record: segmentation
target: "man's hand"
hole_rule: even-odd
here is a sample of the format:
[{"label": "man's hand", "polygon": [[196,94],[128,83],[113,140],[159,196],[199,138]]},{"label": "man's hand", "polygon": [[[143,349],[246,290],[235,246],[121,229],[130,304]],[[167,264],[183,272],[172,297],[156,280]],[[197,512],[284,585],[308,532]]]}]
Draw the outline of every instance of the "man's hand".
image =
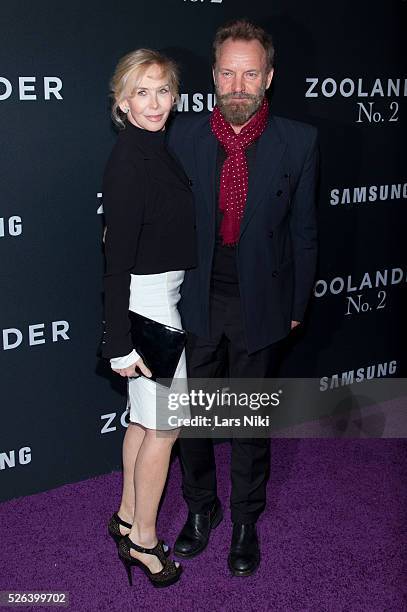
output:
[{"label": "man's hand", "polygon": [[146,376],[149,377],[153,376],[151,372],[144,363],[141,357],[135,363],[130,366],[126,368],[120,369],[116,369],[112,368],[112,370],[118,374],[123,377],[137,377],[140,375],[135,371],[136,367]]},{"label": "man's hand", "polygon": [[292,330],[299,325],[300,325],[301,322],[299,321],[292,320],[291,323],[291,330]]}]

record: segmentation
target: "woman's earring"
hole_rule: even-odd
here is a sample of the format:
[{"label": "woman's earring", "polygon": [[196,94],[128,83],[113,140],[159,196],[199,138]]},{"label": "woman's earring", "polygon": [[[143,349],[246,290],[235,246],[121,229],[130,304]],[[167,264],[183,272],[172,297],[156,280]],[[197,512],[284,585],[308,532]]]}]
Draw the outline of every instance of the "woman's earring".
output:
[{"label": "woman's earring", "polygon": [[124,113],[128,113],[130,109],[127,107],[128,108],[124,108],[123,111]]}]

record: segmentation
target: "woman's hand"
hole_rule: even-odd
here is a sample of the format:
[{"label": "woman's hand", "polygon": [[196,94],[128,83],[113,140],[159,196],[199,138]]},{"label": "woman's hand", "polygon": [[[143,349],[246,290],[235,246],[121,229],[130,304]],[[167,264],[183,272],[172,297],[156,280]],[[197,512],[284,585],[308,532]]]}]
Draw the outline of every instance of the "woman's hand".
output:
[{"label": "woman's hand", "polygon": [[141,371],[143,375],[149,377],[153,376],[151,372],[144,363],[141,357],[134,363],[130,366],[126,368],[120,369],[116,369],[112,368],[114,372],[118,373],[123,377],[137,377],[140,375],[135,371],[136,367]]}]

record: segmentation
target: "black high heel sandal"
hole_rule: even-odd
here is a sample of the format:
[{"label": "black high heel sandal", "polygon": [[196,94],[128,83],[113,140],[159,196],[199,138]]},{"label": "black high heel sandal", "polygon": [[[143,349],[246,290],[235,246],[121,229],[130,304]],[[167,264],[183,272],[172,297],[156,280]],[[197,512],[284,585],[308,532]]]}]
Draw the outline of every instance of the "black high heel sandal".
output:
[{"label": "black high heel sandal", "polygon": [[[144,572],[154,587],[167,587],[177,582],[181,576],[182,570],[181,566],[176,566],[173,560],[169,559],[166,555],[163,549],[162,542],[158,541],[157,545],[151,549],[144,548],[136,544],[126,535],[119,541],[118,551],[119,557],[123,563],[126,570],[130,586],[132,586],[132,566],[136,565]],[[141,561],[132,556],[130,552],[131,548],[141,553],[149,554],[157,556],[163,566],[160,572],[152,573],[146,565]]]},{"label": "black high heel sandal", "polygon": [[[129,522],[124,521],[119,517],[118,513],[115,512],[110,519],[108,526],[108,532],[118,547],[120,541],[124,536],[120,531],[120,525],[131,530],[132,526]],[[170,547],[162,541],[164,553],[167,557],[170,553]]]}]

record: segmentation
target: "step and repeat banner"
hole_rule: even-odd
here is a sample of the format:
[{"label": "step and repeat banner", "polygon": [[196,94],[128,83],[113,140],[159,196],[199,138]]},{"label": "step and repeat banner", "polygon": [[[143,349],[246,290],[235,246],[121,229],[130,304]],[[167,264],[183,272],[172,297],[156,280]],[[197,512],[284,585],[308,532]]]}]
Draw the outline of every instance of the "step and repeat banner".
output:
[{"label": "step and repeat banner", "polygon": [[210,60],[211,43],[216,28],[227,20],[244,16],[257,22],[273,34],[276,50],[276,68],[270,100],[273,113],[313,124],[319,129],[321,156],[318,215],[320,252],[317,277],[306,324],[293,340],[283,366],[283,375],[319,378],[322,394],[342,385],[357,386],[358,381],[376,377],[402,377],[406,372],[404,319],[406,310],[407,261],[405,246],[407,190],[406,143],[407,88],[405,19],[407,3],[401,0],[375,1],[314,2],[245,0],[124,0],[116,5],[104,0],[29,3],[15,0],[2,6],[0,79],[1,171],[0,230],[1,301],[0,305],[1,351],[0,499],[14,498],[117,469],[121,466],[121,443],[126,425],[126,382],[95,356],[102,332],[103,224],[101,182],[104,165],[116,137],[109,115],[109,80],[119,58],[132,49],[145,46],[160,49],[177,60],[183,77],[178,112],[201,113],[214,107]]}]

